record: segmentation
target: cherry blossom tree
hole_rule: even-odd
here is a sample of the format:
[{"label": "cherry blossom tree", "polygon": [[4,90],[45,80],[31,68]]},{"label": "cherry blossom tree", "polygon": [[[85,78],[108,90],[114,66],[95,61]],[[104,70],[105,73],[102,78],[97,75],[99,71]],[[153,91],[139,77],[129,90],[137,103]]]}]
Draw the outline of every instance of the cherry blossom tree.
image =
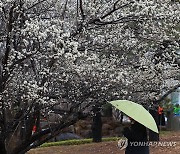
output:
[{"label": "cherry blossom tree", "polygon": [[[119,0],[96,0],[92,1],[74,0],[1,0],[0,3],[0,101],[0,145],[1,153],[24,153],[30,149],[36,147],[52,138],[61,132],[62,129],[69,126],[87,115],[91,109],[93,105],[100,105],[114,99],[130,99],[149,106],[151,102],[161,101],[165,95],[173,89],[179,86],[179,55],[177,51],[179,48],[179,19],[180,17],[179,2],[167,0],[135,0],[131,1]],[[42,117],[46,119],[50,126],[42,129],[41,121]],[[51,123],[51,115],[58,115],[56,122]],[[36,126],[36,132],[32,133],[34,126]]]}]

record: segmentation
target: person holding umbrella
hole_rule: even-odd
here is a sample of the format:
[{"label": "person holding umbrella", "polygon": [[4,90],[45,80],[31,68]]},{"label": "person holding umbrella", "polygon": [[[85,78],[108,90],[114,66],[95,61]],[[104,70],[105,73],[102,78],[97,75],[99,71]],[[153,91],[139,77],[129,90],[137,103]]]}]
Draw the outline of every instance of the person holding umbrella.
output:
[{"label": "person holding umbrella", "polygon": [[[129,128],[130,127],[125,127],[123,131],[123,135],[128,139],[128,146],[126,147],[125,154],[149,154],[149,146],[146,144],[148,140],[147,137],[146,127],[134,120],[135,119],[130,118],[131,122],[131,127]],[[138,143],[136,144],[133,143]]]},{"label": "person holding umbrella", "polygon": [[124,136],[128,139],[128,145],[126,148],[125,154],[149,154],[149,149],[147,140],[147,136],[146,127],[156,133],[159,133],[158,128],[154,119],[150,113],[141,105],[137,103],[127,100],[115,100],[110,102],[113,106],[121,111],[129,117],[131,117],[131,127],[129,128],[124,128],[123,132]]}]

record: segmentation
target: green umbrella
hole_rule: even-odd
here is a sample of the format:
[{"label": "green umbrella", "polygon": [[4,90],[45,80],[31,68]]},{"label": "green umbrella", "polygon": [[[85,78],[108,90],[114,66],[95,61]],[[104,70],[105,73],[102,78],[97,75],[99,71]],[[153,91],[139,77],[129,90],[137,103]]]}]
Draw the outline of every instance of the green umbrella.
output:
[{"label": "green umbrella", "polygon": [[120,110],[128,116],[132,118],[136,121],[140,123],[151,130],[157,133],[158,133],[158,129],[156,123],[154,119],[151,115],[142,105],[135,103],[131,101],[125,100],[117,100],[109,102],[115,107]]}]

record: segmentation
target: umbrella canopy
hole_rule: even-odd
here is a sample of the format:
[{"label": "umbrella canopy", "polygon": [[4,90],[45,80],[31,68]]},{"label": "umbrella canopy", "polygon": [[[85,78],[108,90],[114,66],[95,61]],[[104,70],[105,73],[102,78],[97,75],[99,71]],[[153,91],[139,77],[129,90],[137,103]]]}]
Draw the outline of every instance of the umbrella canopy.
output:
[{"label": "umbrella canopy", "polygon": [[155,132],[158,133],[158,129],[156,123],[154,119],[151,115],[142,105],[135,103],[131,101],[125,100],[117,100],[109,102],[115,107],[120,110],[128,116],[132,118],[146,127]]}]

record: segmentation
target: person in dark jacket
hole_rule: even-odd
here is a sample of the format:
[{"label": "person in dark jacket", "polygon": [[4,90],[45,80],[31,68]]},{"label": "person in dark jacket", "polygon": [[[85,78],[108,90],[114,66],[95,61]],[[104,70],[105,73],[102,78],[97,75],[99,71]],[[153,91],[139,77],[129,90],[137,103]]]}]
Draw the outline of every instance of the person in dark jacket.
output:
[{"label": "person in dark jacket", "polygon": [[128,146],[126,147],[125,154],[149,154],[149,149],[147,136],[146,127],[142,125],[136,121],[132,119],[131,120],[131,126],[130,128],[126,127],[125,127],[123,131],[123,135],[128,139]]}]

